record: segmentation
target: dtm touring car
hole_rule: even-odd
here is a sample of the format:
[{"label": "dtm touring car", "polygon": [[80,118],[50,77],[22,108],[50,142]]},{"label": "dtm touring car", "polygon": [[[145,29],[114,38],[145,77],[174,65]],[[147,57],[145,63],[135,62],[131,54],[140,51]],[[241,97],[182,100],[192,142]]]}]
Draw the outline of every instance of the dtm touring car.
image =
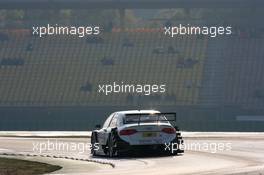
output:
[{"label": "dtm touring car", "polygon": [[[173,126],[171,123],[176,121],[176,113],[162,113],[158,111],[154,110],[132,110],[130,111],[121,111],[112,113],[106,120],[101,129],[101,125],[97,125],[95,130],[92,131],[91,140],[91,153],[93,156],[100,155],[106,155],[110,157],[119,156],[131,152],[131,150],[155,150],[160,151],[167,154],[174,155],[184,152],[179,145],[183,144],[182,136],[177,126]],[[177,145],[176,149],[172,148],[170,149],[168,145]]]}]

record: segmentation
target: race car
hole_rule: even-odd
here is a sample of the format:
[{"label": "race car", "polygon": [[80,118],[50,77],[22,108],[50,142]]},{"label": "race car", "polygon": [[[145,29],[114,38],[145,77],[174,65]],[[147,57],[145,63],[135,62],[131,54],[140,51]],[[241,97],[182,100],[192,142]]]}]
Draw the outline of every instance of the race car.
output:
[{"label": "race car", "polygon": [[121,111],[112,113],[106,120],[102,127],[102,129],[98,124],[96,129],[92,131],[91,140],[91,153],[93,156],[100,155],[106,155],[112,157],[126,154],[127,153],[132,150],[150,149],[165,152],[173,155],[184,152],[179,145],[183,144],[181,133],[179,131],[178,127],[173,127],[171,122],[176,121],[176,113],[162,113],[158,111],[154,110],[132,110],[128,111]]}]

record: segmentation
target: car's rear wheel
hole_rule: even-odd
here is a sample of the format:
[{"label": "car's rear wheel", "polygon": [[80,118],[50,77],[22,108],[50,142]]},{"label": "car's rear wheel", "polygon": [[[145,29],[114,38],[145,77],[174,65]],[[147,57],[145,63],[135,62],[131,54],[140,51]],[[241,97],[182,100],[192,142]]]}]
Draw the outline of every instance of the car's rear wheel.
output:
[{"label": "car's rear wheel", "polygon": [[168,155],[178,155],[180,153],[184,153],[184,150],[181,149],[182,147],[183,142],[182,137],[177,137],[172,141],[170,142],[169,147],[169,148],[165,146],[165,153]]},{"label": "car's rear wheel", "polygon": [[115,135],[114,132],[111,132],[111,133],[108,140],[108,155],[109,157],[113,157],[118,155],[117,148],[117,140]]}]

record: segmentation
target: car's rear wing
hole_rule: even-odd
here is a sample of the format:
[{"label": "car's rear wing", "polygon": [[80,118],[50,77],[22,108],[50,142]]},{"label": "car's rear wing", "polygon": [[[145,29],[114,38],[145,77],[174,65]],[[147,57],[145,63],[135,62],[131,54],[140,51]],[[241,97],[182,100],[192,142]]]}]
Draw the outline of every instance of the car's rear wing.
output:
[{"label": "car's rear wing", "polygon": [[130,114],[126,114],[123,120],[124,120],[123,123],[125,124],[138,123],[138,124],[142,123],[157,122],[176,122],[176,113],[174,112],[170,112],[168,113],[146,113]]}]

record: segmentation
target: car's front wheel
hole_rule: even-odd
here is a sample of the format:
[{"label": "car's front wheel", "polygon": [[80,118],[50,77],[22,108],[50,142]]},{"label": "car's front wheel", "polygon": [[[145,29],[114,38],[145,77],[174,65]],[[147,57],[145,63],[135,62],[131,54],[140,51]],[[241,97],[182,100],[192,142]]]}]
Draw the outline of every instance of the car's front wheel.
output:
[{"label": "car's front wheel", "polygon": [[118,154],[117,149],[117,140],[115,134],[114,136],[114,132],[111,132],[110,136],[109,134],[108,145],[108,152],[107,152],[109,157],[113,157],[118,155],[117,152]]},{"label": "car's front wheel", "polygon": [[95,145],[96,143],[96,137],[95,133],[92,133],[91,140],[91,154],[92,156],[96,156],[97,154]]}]

